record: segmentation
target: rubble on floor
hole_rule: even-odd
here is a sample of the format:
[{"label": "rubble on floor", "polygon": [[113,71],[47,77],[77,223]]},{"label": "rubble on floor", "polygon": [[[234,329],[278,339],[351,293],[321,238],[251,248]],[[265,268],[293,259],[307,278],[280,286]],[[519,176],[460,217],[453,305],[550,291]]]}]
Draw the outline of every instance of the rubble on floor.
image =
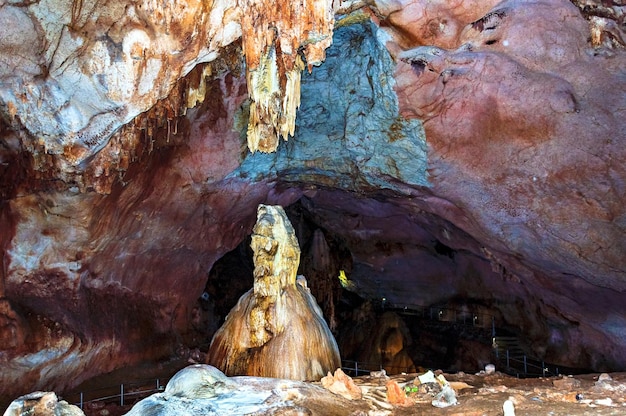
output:
[{"label": "rubble on floor", "polygon": [[[626,413],[626,373],[594,374],[519,379],[496,371],[473,374],[459,373],[449,374],[439,370],[389,376],[383,371],[373,372],[369,375],[352,378],[339,369],[319,382],[314,383],[248,376],[226,377],[219,370],[207,365],[196,364],[182,370],[170,380],[164,392],[155,394],[135,404],[122,407],[111,403],[93,408],[86,402],[83,410],[87,416],[106,415],[111,416],[149,414],[172,414],[179,410],[193,408],[197,415],[229,414],[234,415],[294,414],[352,416],[403,416],[427,414],[476,416],[485,415],[526,416],[545,414],[556,416],[597,415],[622,415]],[[31,395],[16,400],[5,415],[18,416],[28,414],[33,406],[44,410],[50,406],[33,403]],[[36,413],[40,416],[83,414],[75,407],[59,401],[72,413],[64,413],[50,407],[51,413]],[[51,397],[55,393],[40,394],[36,397]],[[19,406],[29,400],[29,409]]]}]

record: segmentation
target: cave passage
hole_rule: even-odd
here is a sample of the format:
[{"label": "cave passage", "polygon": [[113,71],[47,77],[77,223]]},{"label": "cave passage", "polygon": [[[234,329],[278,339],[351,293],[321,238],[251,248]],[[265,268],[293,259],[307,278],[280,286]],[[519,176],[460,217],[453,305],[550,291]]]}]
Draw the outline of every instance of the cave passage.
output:
[{"label": "cave passage", "polygon": [[[357,259],[351,251],[347,238],[315,222],[320,218],[306,208],[311,201],[301,200],[286,208],[302,249],[302,257],[298,273],[304,276],[339,344],[343,369],[352,375],[361,375],[384,368],[388,374],[406,373],[431,369],[441,369],[447,372],[480,372],[488,364],[495,364],[498,371],[521,377],[532,377],[589,372],[589,368],[566,366],[546,361],[536,353],[521,330],[505,322],[497,301],[489,300],[487,294],[482,298],[463,297],[457,294],[430,304],[424,304],[417,295],[415,303],[410,302],[411,280],[403,290],[409,294],[401,301],[394,297],[393,280],[388,285],[383,275],[368,276],[366,272],[360,277],[376,289],[364,295],[349,277],[343,282],[339,275],[352,276]],[[250,239],[246,238],[233,250],[227,253],[215,263],[209,274],[203,298],[199,300],[203,313],[202,326],[197,326],[196,344],[189,346],[206,352],[212,336],[241,295],[253,285],[253,267]],[[429,245],[420,248],[431,256],[453,264],[458,256],[457,252],[432,236]],[[393,247],[400,248],[401,242],[392,243],[370,239],[367,243],[377,250],[390,252]],[[436,285],[437,281],[420,283]]]}]

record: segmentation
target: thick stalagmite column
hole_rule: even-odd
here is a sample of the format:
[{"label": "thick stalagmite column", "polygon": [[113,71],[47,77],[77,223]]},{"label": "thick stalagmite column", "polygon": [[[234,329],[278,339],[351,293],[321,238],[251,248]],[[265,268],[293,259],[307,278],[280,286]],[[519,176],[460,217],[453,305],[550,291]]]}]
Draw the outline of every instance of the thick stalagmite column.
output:
[{"label": "thick stalagmite column", "polygon": [[337,344],[322,315],[321,310],[309,290],[303,277],[296,275],[300,257],[300,250],[293,228],[281,207],[260,205],[257,214],[257,222],[253,231],[251,246],[254,252],[254,287],[242,296],[212,340],[207,362],[219,368],[228,375],[248,375],[305,380],[318,380],[328,372],[340,367],[340,359]]}]

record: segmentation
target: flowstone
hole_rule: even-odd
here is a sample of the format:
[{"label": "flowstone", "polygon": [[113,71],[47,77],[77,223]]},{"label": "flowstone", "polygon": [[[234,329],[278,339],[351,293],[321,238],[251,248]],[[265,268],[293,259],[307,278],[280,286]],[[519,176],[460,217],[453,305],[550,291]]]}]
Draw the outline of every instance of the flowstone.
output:
[{"label": "flowstone", "polygon": [[254,253],[254,287],[242,296],[212,340],[207,359],[208,363],[219,368],[228,375],[246,375],[303,380],[318,380],[328,372],[340,367],[340,357],[336,342],[323,317],[322,312],[307,286],[304,277],[296,275],[300,257],[300,250],[293,228],[281,206],[259,205],[257,213],[257,222],[253,231],[251,247]]}]

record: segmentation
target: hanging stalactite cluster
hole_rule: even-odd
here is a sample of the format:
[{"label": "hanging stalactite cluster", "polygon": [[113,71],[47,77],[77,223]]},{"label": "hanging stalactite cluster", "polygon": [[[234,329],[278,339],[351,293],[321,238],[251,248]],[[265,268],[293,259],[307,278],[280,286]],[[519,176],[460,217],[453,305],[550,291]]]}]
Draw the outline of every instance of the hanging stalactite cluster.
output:
[{"label": "hanging stalactite cluster", "polygon": [[325,0],[308,0],[293,2],[282,2],[258,0],[241,0],[239,4],[242,10],[242,31],[243,47],[246,60],[247,81],[251,102],[249,123],[247,137],[250,151],[272,152],[276,150],[280,137],[285,139],[294,134],[296,111],[300,104],[300,77],[305,65],[303,56],[309,69],[325,60],[325,50],[332,44],[332,33],[334,22],[332,2]]}]

